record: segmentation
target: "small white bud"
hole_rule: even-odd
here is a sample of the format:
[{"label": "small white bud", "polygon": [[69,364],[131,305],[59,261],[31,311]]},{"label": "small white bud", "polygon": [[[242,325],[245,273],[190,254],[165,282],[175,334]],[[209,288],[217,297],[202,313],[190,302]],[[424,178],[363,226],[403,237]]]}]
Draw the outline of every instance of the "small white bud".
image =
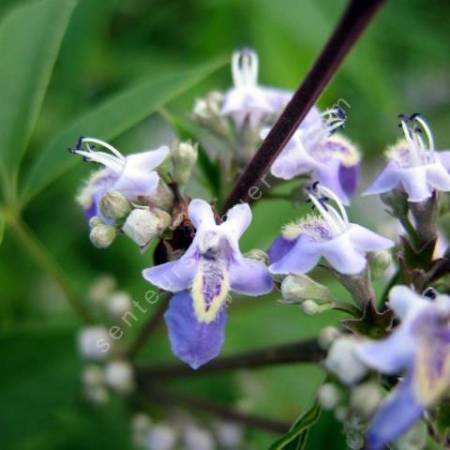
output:
[{"label": "small white bud", "polygon": [[83,384],[89,387],[100,386],[104,384],[105,379],[104,375],[104,371],[99,367],[94,365],[89,365],[83,369],[81,376]]},{"label": "small white bud", "polygon": [[189,141],[185,142],[174,143],[171,153],[173,168],[173,178],[175,182],[181,185],[185,184],[190,178],[198,158],[198,145]]},{"label": "small white bud", "polygon": [[346,422],[348,415],[348,409],[344,406],[338,406],[335,411],[335,416],[338,421],[344,423]]},{"label": "small white bud", "polygon": [[134,376],[132,367],[130,363],[123,361],[112,361],[106,365],[105,370],[105,381],[108,386],[112,389],[120,393],[124,394],[128,393],[132,391],[134,387]]},{"label": "small white bud", "polygon": [[367,419],[370,418],[379,405],[382,400],[383,396],[381,391],[380,386],[372,382],[368,382],[355,387],[351,392],[350,403],[351,408],[363,417]]},{"label": "small white bud", "polygon": [[81,330],[78,336],[78,346],[81,356],[89,360],[100,361],[104,360],[110,353],[112,346],[111,339],[106,328],[101,326],[89,326],[91,327],[86,327]]},{"label": "small white bud", "polygon": [[288,275],[283,281],[281,287],[282,297],[288,302],[301,302],[305,300],[311,300],[318,304],[333,303],[333,298],[329,289],[325,286],[316,282],[306,275]]},{"label": "small white bud", "polygon": [[85,386],[83,390],[84,397],[89,401],[96,404],[106,404],[109,400],[109,394],[107,390],[104,386],[98,385],[92,386]]},{"label": "small white bud", "polygon": [[131,428],[133,444],[136,448],[141,448],[145,447],[146,439],[149,431],[152,425],[152,421],[148,415],[144,413],[137,413],[132,417],[131,422]]},{"label": "small white bud", "polygon": [[146,442],[146,449],[151,450],[173,450],[176,444],[177,438],[176,431],[170,426],[162,423],[157,425],[153,425],[150,429],[147,435]]},{"label": "small white bud", "polygon": [[127,218],[122,228],[124,233],[137,244],[141,247],[145,247],[153,239],[159,237],[162,233],[171,223],[171,216],[163,210],[156,208],[151,209],[144,208],[140,209],[134,209]]},{"label": "small white bud", "polygon": [[185,450],[215,450],[215,444],[212,435],[206,430],[198,427],[194,425],[190,425],[185,429],[184,434],[184,438]]},{"label": "small white bud", "polygon": [[319,344],[320,345],[322,349],[327,350],[330,348],[333,343],[341,334],[339,330],[335,327],[331,326],[327,326],[321,330],[318,338]]},{"label": "small white bud", "polygon": [[92,228],[93,228],[98,225],[102,225],[103,223],[103,222],[98,216],[94,216],[89,219],[89,227]]},{"label": "small white bud", "polygon": [[103,249],[109,247],[113,242],[117,236],[117,232],[115,227],[111,225],[100,224],[95,226],[91,230],[90,235],[90,239],[92,243],[95,247]]},{"label": "small white bud", "polygon": [[243,435],[243,431],[242,427],[236,424],[229,422],[223,422],[222,421],[214,423],[214,429],[217,440],[220,446],[226,449],[234,449],[239,448],[242,441]]},{"label": "small white bud", "polygon": [[268,265],[269,263],[269,258],[267,254],[267,253],[262,250],[258,249],[251,249],[251,250],[245,253],[244,256],[250,259],[263,263],[264,265]]},{"label": "small white bud", "polygon": [[131,208],[131,204],[124,195],[119,192],[115,191],[110,191],[105,194],[102,198],[100,202],[100,208],[103,215],[108,218],[113,220],[118,219],[122,219],[130,212]]},{"label": "small white bud", "polygon": [[300,305],[300,307],[305,314],[310,315],[316,315],[330,309],[334,306],[332,303],[328,304],[318,304],[313,300],[304,300]]},{"label": "small white bud", "polygon": [[107,312],[111,319],[116,320],[120,319],[126,313],[131,310],[132,299],[128,293],[123,291],[118,291],[110,296],[106,303],[106,308]]},{"label": "small white bud", "polygon": [[341,398],[341,394],[335,385],[331,383],[326,383],[319,388],[318,394],[318,398],[319,402],[323,409],[327,410],[331,410],[335,408],[338,404]]},{"label": "small white bud", "polygon": [[368,370],[367,368],[360,360],[357,356],[355,350],[358,341],[351,337],[341,337],[334,342],[329,351],[325,363],[325,367],[339,378],[344,384],[351,385],[362,379]]},{"label": "small white bud", "polygon": [[380,251],[372,254],[370,260],[370,264],[372,271],[372,275],[374,279],[378,279],[384,276],[386,272],[391,266],[393,262],[392,253],[388,250],[383,250],[385,251]]},{"label": "small white bud", "polygon": [[89,300],[98,305],[103,304],[104,301],[107,300],[114,290],[116,286],[116,280],[111,275],[102,275],[96,278],[90,287],[87,296]]}]

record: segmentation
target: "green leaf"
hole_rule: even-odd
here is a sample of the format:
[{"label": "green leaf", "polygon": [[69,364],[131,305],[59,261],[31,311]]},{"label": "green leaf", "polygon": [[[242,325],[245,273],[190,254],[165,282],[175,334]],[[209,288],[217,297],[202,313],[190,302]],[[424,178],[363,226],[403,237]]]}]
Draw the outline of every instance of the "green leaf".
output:
[{"label": "green leaf", "polygon": [[60,132],[56,136],[43,151],[34,164],[25,180],[22,197],[22,201],[27,201],[50,184],[54,180],[72,168],[80,161],[70,156],[66,150],[82,135],[92,135],[109,141],[136,125],[145,118],[213,73],[224,65],[226,61],[222,58],[211,63],[202,65],[192,70],[178,73],[170,73],[156,80],[150,80],[129,88],[98,105],[77,119]]},{"label": "green leaf", "polygon": [[321,411],[319,403],[315,401],[314,405],[303,415],[295,422],[287,434],[273,444],[268,450],[299,450],[303,449],[306,442],[309,430],[318,420]]},{"label": "green leaf", "polygon": [[0,210],[0,244],[1,246],[4,237],[5,227],[5,219],[3,214]]},{"label": "green leaf", "polygon": [[15,176],[22,157],[27,147],[41,108],[61,42],[76,0],[42,0],[18,7],[5,17],[0,24],[0,57],[1,61],[0,82],[0,151],[3,176],[8,179],[8,183],[13,182]]}]

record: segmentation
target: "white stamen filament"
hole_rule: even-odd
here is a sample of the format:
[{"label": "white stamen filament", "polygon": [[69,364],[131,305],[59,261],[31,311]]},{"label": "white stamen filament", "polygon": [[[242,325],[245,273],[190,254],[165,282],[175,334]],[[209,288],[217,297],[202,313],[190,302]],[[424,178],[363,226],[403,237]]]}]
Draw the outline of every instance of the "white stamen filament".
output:
[{"label": "white stamen filament", "polygon": [[339,210],[339,213],[333,206],[329,205],[325,208],[316,195],[309,193],[307,194],[328,226],[330,232],[334,237],[344,232],[347,228],[349,224],[348,217],[344,207],[338,198],[331,190],[319,185],[316,188],[319,194],[323,194],[327,196],[335,202]]},{"label": "white stamen filament", "polygon": [[249,87],[254,87],[257,85],[258,71],[258,56],[254,51],[247,49],[233,52],[232,61],[232,75],[234,84],[236,88]]},{"label": "white stamen filament", "polygon": [[[90,161],[99,163],[117,172],[123,171],[126,159],[116,148],[105,142],[95,138],[86,137],[81,139],[81,145],[85,145],[86,150],[76,149],[73,152],[83,157]],[[90,144],[102,147],[110,151],[112,154],[101,151],[98,151],[91,148]]]},{"label": "white stamen filament", "polygon": [[345,123],[345,119],[338,115],[339,110],[335,108],[330,108],[321,113],[322,121],[317,121],[314,127],[312,124],[305,135],[308,139],[311,135],[317,134],[317,142],[330,136],[337,129],[341,128]]},{"label": "white stamen filament", "polygon": [[420,125],[426,136],[428,141],[428,149],[432,157],[432,160],[434,160],[434,152],[435,148],[434,143],[434,139],[430,128],[426,121],[419,116],[415,116],[415,121]]},{"label": "white stamen filament", "polygon": [[417,166],[421,165],[421,161],[419,153],[419,149],[418,145],[416,141],[413,137],[411,133],[411,131],[406,122],[403,118],[401,121],[401,126],[408,144],[409,144],[409,147],[411,155],[411,161],[413,166]]}]

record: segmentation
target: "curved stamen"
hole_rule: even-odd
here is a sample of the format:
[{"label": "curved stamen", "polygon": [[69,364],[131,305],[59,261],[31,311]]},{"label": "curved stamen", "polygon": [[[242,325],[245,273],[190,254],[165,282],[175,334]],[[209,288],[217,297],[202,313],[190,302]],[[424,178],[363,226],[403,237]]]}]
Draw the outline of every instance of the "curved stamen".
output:
[{"label": "curved stamen", "polygon": [[252,49],[243,49],[233,53],[232,58],[232,76],[235,87],[249,87],[257,85],[258,71],[258,56]]},{"label": "curved stamen", "polygon": [[[81,137],[76,146],[72,151],[75,154],[82,156],[86,161],[99,163],[115,171],[119,172],[123,169],[126,159],[119,151],[109,144],[96,138]],[[103,147],[111,152],[111,153],[95,150],[97,146]],[[92,143],[94,147],[90,147]],[[85,149],[83,151],[83,145]]]},{"label": "curved stamen", "polygon": [[[341,203],[332,191],[321,186],[316,181],[309,190],[308,188],[308,196],[310,200],[315,206],[326,223],[332,235],[336,236],[345,231],[348,225],[348,217]],[[327,201],[319,195],[323,193],[325,194],[333,200],[337,205],[341,213],[341,215],[333,206],[324,203]]]},{"label": "curved stamen", "polygon": [[417,114],[413,116],[413,120],[415,120],[419,125],[421,130],[423,130],[428,141],[428,148],[432,156],[434,154],[434,150],[435,150],[433,134],[432,135],[431,129],[426,121],[418,114]]},{"label": "curved stamen", "polygon": [[409,145],[412,163],[413,166],[417,166],[421,164],[418,145],[414,138],[414,134],[411,129],[408,123],[408,119],[403,115],[400,115],[400,125],[403,130],[406,140]]}]

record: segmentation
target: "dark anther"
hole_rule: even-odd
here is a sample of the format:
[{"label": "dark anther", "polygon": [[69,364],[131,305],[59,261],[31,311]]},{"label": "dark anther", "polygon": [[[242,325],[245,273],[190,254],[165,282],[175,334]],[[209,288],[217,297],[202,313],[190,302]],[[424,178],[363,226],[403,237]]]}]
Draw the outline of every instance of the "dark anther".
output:
[{"label": "dark anther", "polygon": [[421,116],[421,114],[419,113],[413,113],[410,117],[409,119],[412,121],[416,119],[416,118]]},{"label": "dark anther", "polygon": [[339,105],[338,105],[335,107],[336,111],[336,116],[344,120],[348,119],[347,118],[347,113],[343,107]]},{"label": "dark anther", "polygon": [[68,152],[72,154],[76,153],[75,152],[75,149],[71,147],[67,148]]},{"label": "dark anther", "polygon": [[82,147],[84,138],[85,138],[84,136],[80,136],[78,140],[77,141],[75,148],[76,150],[80,150]]},{"label": "dark anther", "polygon": [[435,289],[431,287],[427,287],[423,292],[423,296],[426,297],[431,300],[434,300],[437,296],[438,295]]}]

